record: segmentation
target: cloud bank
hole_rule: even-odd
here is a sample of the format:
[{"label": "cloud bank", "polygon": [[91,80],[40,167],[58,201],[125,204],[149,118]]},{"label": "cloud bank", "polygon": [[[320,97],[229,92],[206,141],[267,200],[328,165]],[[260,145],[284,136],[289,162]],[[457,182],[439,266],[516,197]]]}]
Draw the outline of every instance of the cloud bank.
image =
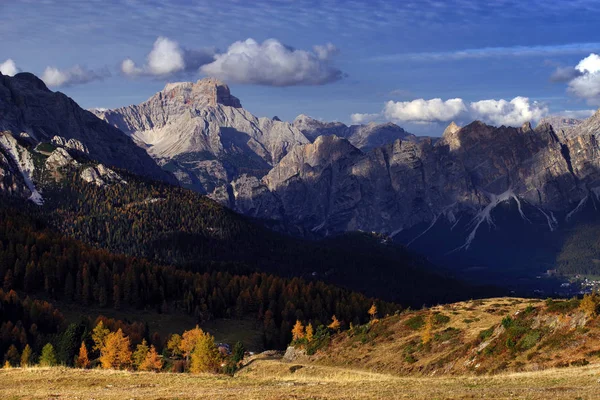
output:
[{"label": "cloud bank", "polygon": [[526,97],[518,96],[509,101],[502,99],[498,100],[492,99],[473,102],[467,104],[463,99],[459,98],[444,100],[437,98],[428,100],[422,99],[401,102],[387,101],[381,114],[353,114],[351,118],[353,122],[360,123],[364,120],[364,116],[374,119],[378,117],[383,117],[388,120],[400,123],[415,123],[419,124],[449,122],[453,120],[465,121],[480,120],[495,125],[519,126],[528,121],[538,121],[549,113],[547,107]]},{"label": "cloud bank", "polygon": [[41,78],[48,87],[63,87],[88,83],[93,81],[102,80],[111,75],[107,68],[96,71],[92,70],[80,65],[76,65],[67,69],[59,69],[55,67],[48,66],[44,71]]},{"label": "cloud bank", "polygon": [[417,123],[436,122],[449,121],[457,118],[467,111],[467,109],[462,99],[457,98],[444,101],[438,98],[429,100],[419,99],[411,101],[400,102],[388,101],[385,105],[383,113],[386,118],[392,120],[413,122]]},{"label": "cloud bank", "polygon": [[2,63],[0,63],[0,72],[4,75],[13,76],[19,72],[20,72],[20,69],[18,69],[15,62],[11,59],[8,59]]},{"label": "cloud bank", "polygon": [[592,52],[589,56],[581,60],[573,69],[579,74],[568,82],[568,92],[580,98],[586,99],[591,104],[600,104],[600,56]]},{"label": "cloud bank", "polygon": [[146,63],[139,67],[132,59],[128,58],[122,61],[121,66],[121,72],[127,76],[167,76],[183,72],[190,72],[195,71],[201,66],[213,61],[215,50],[209,48],[197,50],[192,50],[181,47],[177,42],[165,37],[158,37],[154,43],[152,50],[146,55]]},{"label": "cloud bank", "polygon": [[213,62],[200,68],[202,73],[230,82],[271,86],[322,85],[342,79],[344,75],[342,71],[333,66],[332,59],[337,52],[336,47],[331,44],[320,46],[314,46],[312,51],[300,50],[291,48],[274,39],[269,39],[260,44],[252,38],[244,41],[238,41],[229,46],[225,53],[216,54]]},{"label": "cloud bank", "polygon": [[381,113],[355,113],[350,116],[352,124],[364,124],[375,120],[381,117]]}]

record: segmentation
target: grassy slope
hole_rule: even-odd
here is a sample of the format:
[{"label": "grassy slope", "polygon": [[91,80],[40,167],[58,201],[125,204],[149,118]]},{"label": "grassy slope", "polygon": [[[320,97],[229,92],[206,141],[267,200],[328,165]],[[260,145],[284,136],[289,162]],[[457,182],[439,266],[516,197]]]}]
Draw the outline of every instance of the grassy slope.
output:
[{"label": "grassy slope", "polygon": [[[555,303],[555,307],[549,308],[544,301],[503,298],[456,303],[437,307],[432,310],[448,318],[448,322],[440,321],[434,325],[432,341],[426,347],[421,344],[424,330],[423,323],[430,311],[424,310],[405,313],[382,319],[370,329],[356,329],[353,334],[344,332],[334,337],[329,348],[310,358],[314,362],[324,365],[363,368],[371,371],[432,376],[444,374],[482,374],[509,371],[530,371],[600,362],[600,317],[588,319],[585,314],[577,309],[563,309],[571,303]],[[502,321],[508,315],[513,322],[504,326]]]},{"label": "grassy slope", "polygon": [[137,373],[117,371],[89,370],[77,370],[60,368],[44,369],[39,368],[0,370],[0,399],[88,399],[194,399],[198,398],[239,399],[377,399],[387,398],[440,399],[522,398],[547,400],[569,398],[593,399],[597,396],[600,365],[533,372],[504,374],[482,377],[471,376],[415,378],[348,370],[323,366],[306,365],[292,373],[289,364],[274,360],[258,360],[234,377],[206,375]]}]

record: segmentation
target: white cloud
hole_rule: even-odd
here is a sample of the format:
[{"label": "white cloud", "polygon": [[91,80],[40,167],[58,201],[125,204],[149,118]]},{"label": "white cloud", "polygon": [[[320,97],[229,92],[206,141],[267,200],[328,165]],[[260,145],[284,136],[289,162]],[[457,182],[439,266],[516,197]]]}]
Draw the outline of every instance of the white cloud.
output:
[{"label": "white cloud", "polygon": [[47,86],[56,87],[69,86],[79,84],[83,84],[98,80],[101,80],[111,75],[107,68],[97,71],[91,70],[80,65],[76,65],[67,69],[59,69],[55,67],[48,66],[44,71],[41,78]]},{"label": "white cloud", "polygon": [[595,73],[600,72],[600,56],[593,53],[579,62],[575,69],[582,73]]},{"label": "white cloud", "polygon": [[350,115],[352,123],[357,125],[362,124],[373,121],[381,117],[381,113],[355,113]]},{"label": "white cloud", "polygon": [[20,69],[18,69],[15,63],[12,59],[8,59],[2,63],[0,63],[0,72],[4,75],[13,76],[19,72],[20,72]]},{"label": "white cloud", "polygon": [[214,49],[189,50],[182,47],[176,42],[165,37],[158,37],[154,43],[152,49],[148,54],[146,58],[146,62],[143,66],[139,66],[130,58],[124,60],[121,64],[121,69],[122,73],[128,76],[137,76],[141,75],[156,76],[166,76],[186,71],[196,71],[200,66],[213,61]]},{"label": "white cloud", "polygon": [[495,125],[519,126],[528,121],[536,122],[548,114],[548,107],[537,102],[531,102],[529,98],[518,96],[509,101],[503,99],[497,100],[485,100],[473,102],[467,105],[464,100],[459,98],[444,100],[438,98],[427,100],[423,99],[401,102],[388,101],[381,114],[351,114],[352,122],[358,122],[383,115],[386,119],[397,122],[422,124],[427,123],[439,123],[448,122],[453,120],[466,122],[477,119]]},{"label": "white cloud", "polygon": [[538,121],[548,114],[548,108],[537,102],[530,102],[529,98],[518,96],[509,101],[503,99],[499,100],[484,100],[476,102],[472,102],[470,105],[471,112],[475,119],[479,119],[497,125],[518,126],[530,121]]},{"label": "white cloud", "polygon": [[568,87],[568,91],[575,96],[585,99],[591,104],[600,104],[600,56],[592,52],[589,56],[583,59],[575,66],[574,71],[576,71],[578,76],[569,81]]},{"label": "white cloud", "polygon": [[561,45],[516,46],[510,47],[491,47],[435,52],[410,53],[383,55],[370,58],[372,61],[381,62],[409,61],[432,62],[439,62],[472,59],[497,58],[506,57],[531,57],[551,55],[574,54],[579,54],[600,49],[600,43],[594,42],[592,43],[577,43]]},{"label": "white cloud", "polygon": [[260,44],[252,39],[233,43],[225,53],[216,54],[214,62],[201,67],[201,72],[231,82],[272,86],[321,85],[337,81],[343,77],[343,73],[332,65],[331,60],[337,49],[331,43],[324,46],[315,46],[312,51],[291,49],[275,39],[269,39]]},{"label": "white cloud", "polygon": [[386,118],[397,121],[423,123],[449,121],[459,117],[467,111],[465,104],[462,99],[457,98],[444,101],[438,98],[429,100],[417,99],[412,101],[400,102],[388,101],[385,105],[383,112]]}]

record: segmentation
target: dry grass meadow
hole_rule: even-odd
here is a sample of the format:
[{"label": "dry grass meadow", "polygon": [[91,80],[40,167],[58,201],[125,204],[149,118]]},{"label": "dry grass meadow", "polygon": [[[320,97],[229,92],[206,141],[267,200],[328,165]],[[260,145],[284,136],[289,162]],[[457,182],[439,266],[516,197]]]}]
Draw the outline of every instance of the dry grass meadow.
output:
[{"label": "dry grass meadow", "polygon": [[53,368],[6,369],[0,371],[0,398],[4,400],[21,399],[189,399],[205,398],[216,399],[460,399],[597,399],[600,395],[600,364],[532,372],[513,373],[488,376],[402,377],[332,367],[286,363],[276,360],[257,360],[239,373],[235,377],[163,373],[159,374],[134,372]]}]

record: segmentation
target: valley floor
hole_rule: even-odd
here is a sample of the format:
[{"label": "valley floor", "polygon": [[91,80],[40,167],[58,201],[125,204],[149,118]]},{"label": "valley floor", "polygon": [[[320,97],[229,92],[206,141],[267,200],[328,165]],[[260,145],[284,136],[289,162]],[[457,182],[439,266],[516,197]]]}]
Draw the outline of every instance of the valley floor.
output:
[{"label": "valley floor", "polygon": [[503,399],[507,398],[530,399],[596,399],[600,390],[600,364],[532,372],[501,374],[489,376],[419,377],[401,377],[330,367],[285,363],[278,360],[258,359],[239,372],[235,377],[224,376],[94,370],[82,370],[59,368],[0,369],[0,399],[193,399],[200,398],[223,399],[462,399]]}]

